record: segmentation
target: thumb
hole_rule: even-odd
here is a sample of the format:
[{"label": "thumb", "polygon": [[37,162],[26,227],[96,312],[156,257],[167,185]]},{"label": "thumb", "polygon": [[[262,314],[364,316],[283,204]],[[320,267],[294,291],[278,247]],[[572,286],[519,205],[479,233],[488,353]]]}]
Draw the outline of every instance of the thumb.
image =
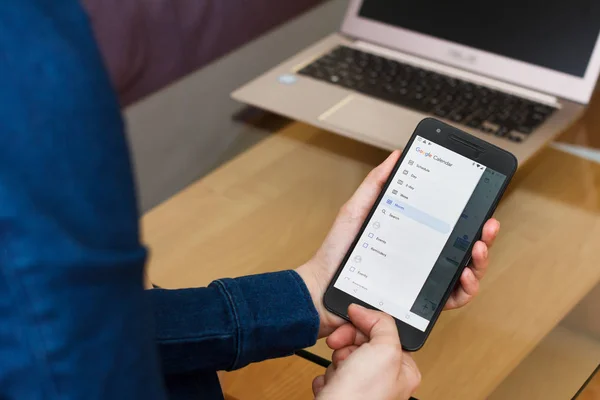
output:
[{"label": "thumb", "polygon": [[348,315],[351,321],[358,330],[368,337],[371,343],[391,344],[400,345],[400,340],[395,320],[390,316],[384,313],[378,311],[370,310],[356,304],[353,304],[349,306]]},{"label": "thumb", "polygon": [[390,154],[386,160],[376,168],[372,170],[360,185],[348,202],[347,207],[351,209],[358,209],[365,210],[365,214],[371,207],[373,203],[383,188],[396,164],[401,154],[401,153],[398,149]]}]

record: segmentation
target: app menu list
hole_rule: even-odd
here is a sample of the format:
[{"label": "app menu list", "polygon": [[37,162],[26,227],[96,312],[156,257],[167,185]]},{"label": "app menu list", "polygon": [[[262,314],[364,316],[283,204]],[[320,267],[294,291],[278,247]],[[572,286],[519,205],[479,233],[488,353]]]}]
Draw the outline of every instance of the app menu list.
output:
[{"label": "app menu list", "polygon": [[[472,167],[472,161],[423,138],[417,138],[401,163],[374,214],[334,286],[404,321],[409,317],[411,325],[423,330],[423,319],[409,311],[475,187],[483,171]],[[380,307],[379,303],[385,303],[387,310]]]}]

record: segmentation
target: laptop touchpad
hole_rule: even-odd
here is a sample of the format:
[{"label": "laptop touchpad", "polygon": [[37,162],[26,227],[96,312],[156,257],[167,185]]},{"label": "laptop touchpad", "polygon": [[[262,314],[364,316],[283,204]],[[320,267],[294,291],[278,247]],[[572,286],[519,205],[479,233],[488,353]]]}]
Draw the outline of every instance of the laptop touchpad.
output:
[{"label": "laptop touchpad", "polygon": [[353,138],[389,148],[398,148],[404,146],[417,125],[426,115],[403,108],[378,100],[360,95],[354,94],[348,96],[318,117],[320,121],[339,129]]}]

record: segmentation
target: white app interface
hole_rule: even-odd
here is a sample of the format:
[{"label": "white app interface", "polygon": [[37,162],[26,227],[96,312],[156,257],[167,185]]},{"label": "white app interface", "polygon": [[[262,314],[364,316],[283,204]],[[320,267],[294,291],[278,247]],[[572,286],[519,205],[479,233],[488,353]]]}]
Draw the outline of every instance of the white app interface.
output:
[{"label": "white app interface", "polygon": [[423,138],[417,136],[397,171],[372,217],[333,286],[389,314],[422,331],[426,330],[430,319],[427,312],[416,314],[414,305],[433,268],[479,182],[487,167]]}]

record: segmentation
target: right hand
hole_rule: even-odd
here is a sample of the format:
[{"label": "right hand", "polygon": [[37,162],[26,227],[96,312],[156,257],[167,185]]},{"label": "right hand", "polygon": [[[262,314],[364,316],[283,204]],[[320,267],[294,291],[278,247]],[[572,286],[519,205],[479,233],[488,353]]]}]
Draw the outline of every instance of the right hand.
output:
[{"label": "right hand", "polygon": [[421,380],[421,375],[416,364],[410,355],[402,350],[399,336],[394,319],[388,315],[353,304],[349,307],[348,315],[352,323],[343,325],[330,335],[326,342],[334,352],[331,364],[325,374],[314,379],[313,384],[313,391],[317,400],[359,399],[382,400],[408,399],[416,390]]}]

